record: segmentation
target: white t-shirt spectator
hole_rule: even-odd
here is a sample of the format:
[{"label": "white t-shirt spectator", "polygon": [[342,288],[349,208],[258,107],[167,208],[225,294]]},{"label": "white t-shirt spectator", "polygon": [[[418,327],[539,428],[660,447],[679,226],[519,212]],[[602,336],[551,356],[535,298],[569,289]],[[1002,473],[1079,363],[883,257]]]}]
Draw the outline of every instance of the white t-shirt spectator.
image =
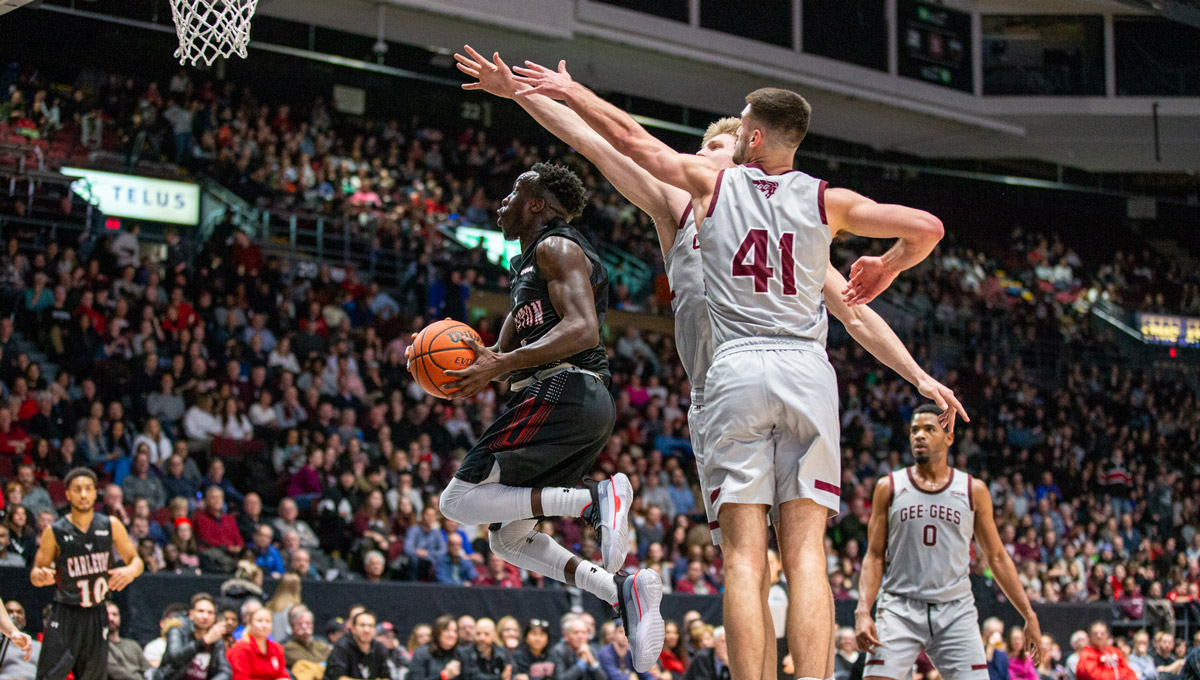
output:
[{"label": "white t-shirt spectator", "polygon": [[186,411],[184,418],[184,432],[190,440],[205,441],[215,436],[222,434],[222,426],[219,420],[212,414],[194,405]]}]

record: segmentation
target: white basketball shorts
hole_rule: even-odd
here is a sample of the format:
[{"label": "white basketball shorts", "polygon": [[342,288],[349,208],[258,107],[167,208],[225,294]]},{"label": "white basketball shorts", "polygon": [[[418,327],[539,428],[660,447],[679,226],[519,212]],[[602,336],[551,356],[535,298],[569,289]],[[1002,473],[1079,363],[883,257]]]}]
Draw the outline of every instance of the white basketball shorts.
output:
[{"label": "white basketball shorts", "polygon": [[703,420],[703,464],[701,471],[705,493],[716,516],[724,503],[768,505],[773,520],[778,520],[779,506],[794,499],[811,499],[836,514],[840,507],[840,430],[836,376],[823,347],[816,342],[794,338],[752,338],[724,343],[716,352],[706,380]]},{"label": "white basketball shorts", "polygon": [[922,649],[926,650],[930,660],[946,680],[987,680],[989,676],[983,643],[979,632],[977,611],[972,595],[946,603],[931,603],[883,592],[878,600],[875,621],[880,647],[868,655],[863,672],[864,677],[879,677],[900,680],[908,676]]}]

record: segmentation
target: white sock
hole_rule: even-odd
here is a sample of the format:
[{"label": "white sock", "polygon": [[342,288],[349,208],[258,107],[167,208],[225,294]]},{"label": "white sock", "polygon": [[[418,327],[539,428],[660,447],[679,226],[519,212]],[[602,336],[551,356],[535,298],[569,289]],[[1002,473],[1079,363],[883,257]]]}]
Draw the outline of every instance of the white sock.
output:
[{"label": "white sock", "polygon": [[543,488],[541,492],[543,514],[548,517],[566,516],[571,517],[579,517],[587,506],[592,503],[591,492],[587,489],[553,488]]},{"label": "white sock", "polygon": [[618,603],[618,593],[613,575],[606,571],[603,566],[594,564],[590,561],[584,560],[577,568],[575,574],[576,585],[591,593],[606,603],[613,604]]},{"label": "white sock", "polygon": [[[565,574],[565,567],[574,555],[547,535],[536,531],[536,520],[525,520],[506,524],[491,535],[490,544],[493,550],[504,559],[514,565],[570,585]],[[618,600],[616,587],[613,577],[600,566],[584,561],[576,569],[575,584],[610,604],[615,604]]]}]

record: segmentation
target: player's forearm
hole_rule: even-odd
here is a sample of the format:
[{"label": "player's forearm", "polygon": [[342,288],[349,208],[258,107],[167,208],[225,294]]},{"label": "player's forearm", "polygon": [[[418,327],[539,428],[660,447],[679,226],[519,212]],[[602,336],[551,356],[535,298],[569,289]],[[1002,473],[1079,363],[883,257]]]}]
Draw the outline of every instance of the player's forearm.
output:
[{"label": "player's forearm", "polygon": [[651,136],[626,112],[603,99],[587,88],[577,83],[569,91],[564,101],[586,124],[619,152],[642,164],[639,155],[647,144],[639,144],[649,138],[655,148],[660,143]]},{"label": "player's forearm", "polygon": [[1007,552],[999,551],[988,556],[988,562],[991,566],[995,580],[1004,594],[1027,622],[1036,618],[1036,614],[1033,609],[1013,563]]},{"label": "player's forearm", "polygon": [[592,130],[581,116],[568,106],[564,106],[550,98],[542,95],[531,95],[523,97],[515,97],[514,100],[541,126],[560,140],[590,159],[590,154],[594,152],[595,137]]},{"label": "player's forearm", "polygon": [[7,611],[0,600],[0,634],[10,638],[18,632]]},{"label": "player's forearm", "polygon": [[539,340],[501,356],[503,368],[508,373],[564,360],[580,352],[595,346],[599,341],[598,325],[595,320],[564,318]]},{"label": "player's forearm", "polygon": [[869,615],[876,601],[881,584],[882,576],[882,559],[869,553],[863,560],[859,581],[859,597],[855,611],[855,615],[864,614]]},{"label": "player's forearm", "polygon": [[911,211],[903,232],[899,239],[881,258],[886,266],[894,272],[904,271],[923,261],[933,250],[944,235],[944,228],[940,220],[931,214],[923,211]]},{"label": "player's forearm", "polygon": [[894,331],[880,315],[865,305],[857,305],[851,309],[849,320],[844,322],[850,336],[873,356],[915,386],[927,375],[915,360]]}]

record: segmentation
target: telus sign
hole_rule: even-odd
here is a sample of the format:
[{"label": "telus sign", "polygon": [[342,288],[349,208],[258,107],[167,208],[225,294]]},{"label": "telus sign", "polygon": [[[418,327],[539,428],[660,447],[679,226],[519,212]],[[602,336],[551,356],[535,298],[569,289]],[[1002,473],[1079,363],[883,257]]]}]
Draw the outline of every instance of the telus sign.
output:
[{"label": "telus sign", "polygon": [[199,186],[195,184],[77,168],[65,167],[60,170],[65,175],[81,178],[72,184],[72,190],[86,200],[93,202],[104,215],[194,226],[199,223],[200,193]]}]

